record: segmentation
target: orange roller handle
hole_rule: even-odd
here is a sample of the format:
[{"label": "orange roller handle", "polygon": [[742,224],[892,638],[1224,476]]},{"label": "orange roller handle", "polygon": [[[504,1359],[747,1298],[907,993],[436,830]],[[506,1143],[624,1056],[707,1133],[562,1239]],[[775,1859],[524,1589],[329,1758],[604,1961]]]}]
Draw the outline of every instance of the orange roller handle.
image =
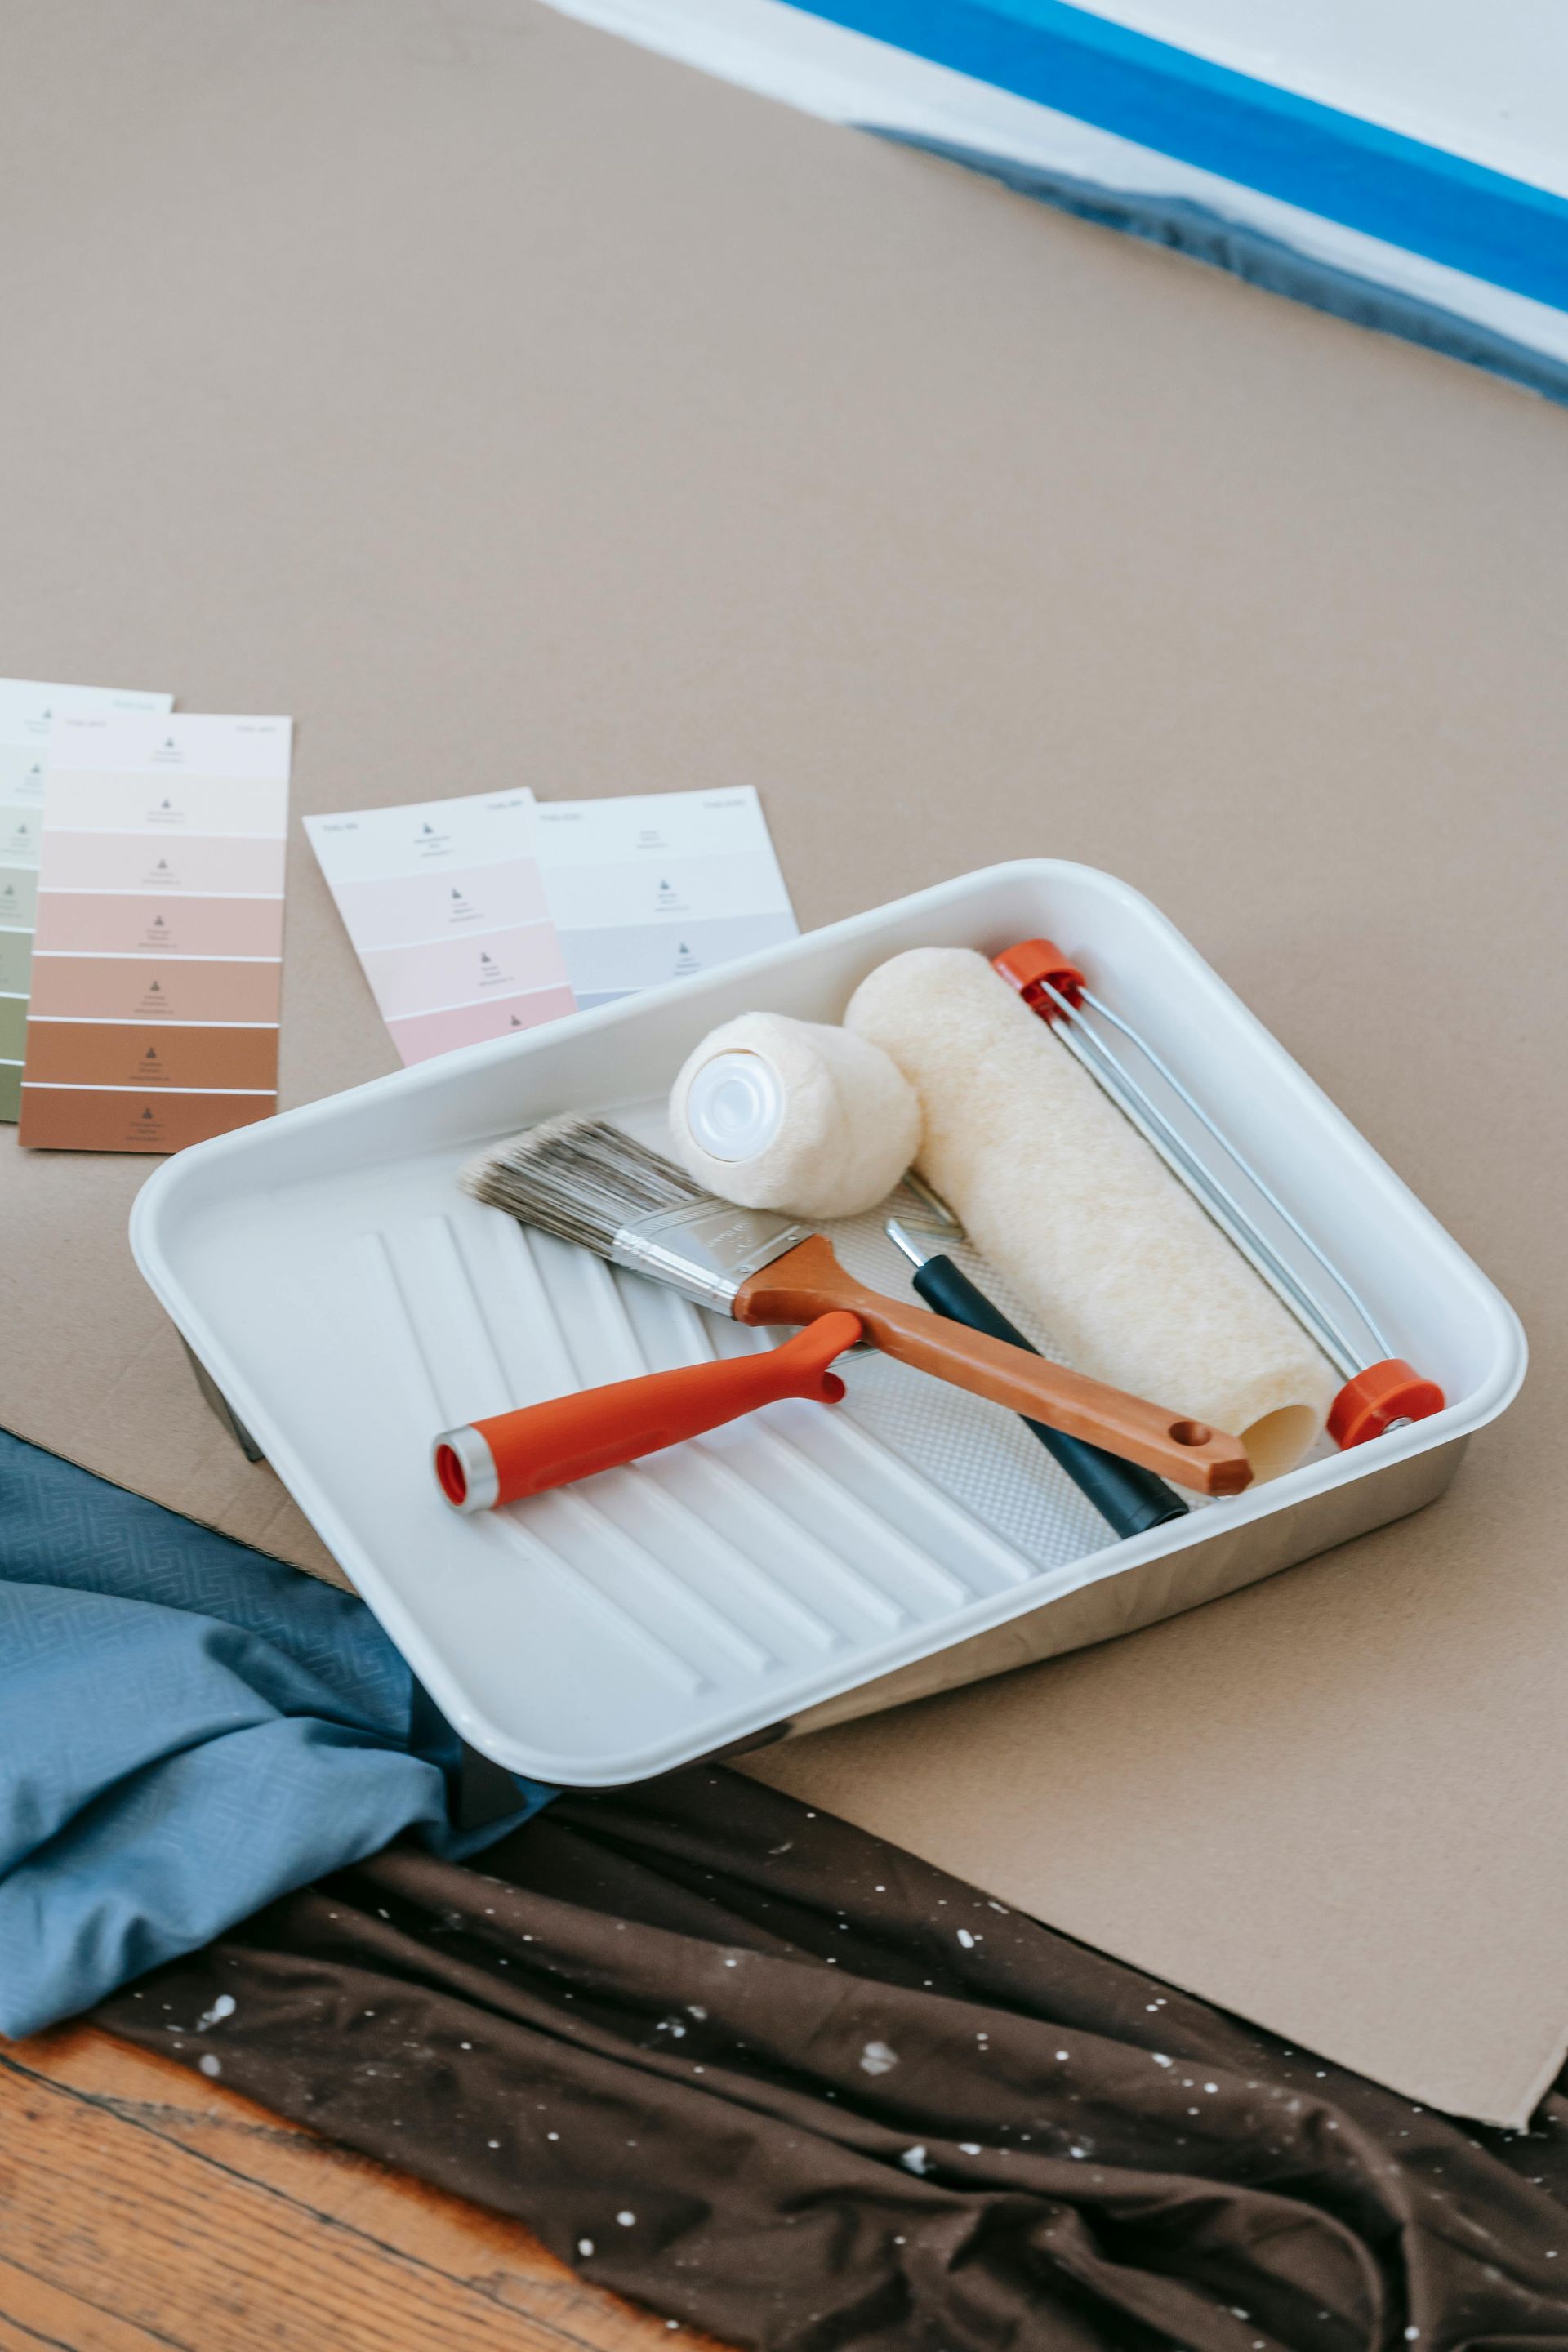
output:
[{"label": "orange roller handle", "polygon": [[828,1369],[837,1357],[861,1339],[861,1321],[848,1311],[833,1311],[818,1318],[781,1346],[768,1351],[659,1372],[553,1399],[445,1432],[434,1441],[433,1465],[441,1492],[456,1510],[473,1513],[542,1493],[675,1444],[781,1399],[796,1397],[836,1404],[845,1394],[843,1381]]}]

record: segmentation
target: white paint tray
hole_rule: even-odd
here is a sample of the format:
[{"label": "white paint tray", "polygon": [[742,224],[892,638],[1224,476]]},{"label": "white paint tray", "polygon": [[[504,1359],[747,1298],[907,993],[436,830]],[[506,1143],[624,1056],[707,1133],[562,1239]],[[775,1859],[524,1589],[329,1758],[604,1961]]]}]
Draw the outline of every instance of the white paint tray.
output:
[{"label": "white paint tray", "polygon": [[[200,1362],[450,1720],[472,1745],[507,1767],[565,1785],[620,1784],[1095,1641],[1194,1605],[1417,1507],[1447,1485],[1467,1435],[1504,1409],[1523,1377],[1523,1333],[1504,1300],[1386,1166],[1145,898],[1091,868],[1037,859],[971,875],[722,969],[496,1044],[475,1046],[198,1146],[166,1162],[139,1195],[131,1228],[137,1262]],[[837,1021],[854,986],[877,962],[914,945],[968,945],[988,953],[1036,934],[1054,937],[1205,1104],[1373,1306],[1396,1350],[1441,1382],[1451,1402],[1442,1414],[1120,1542],[1012,1416],[880,1360],[857,1360],[843,1407],[787,1403],[631,1466],[486,1517],[458,1517],[440,1499],[428,1464],[437,1430],[570,1390],[770,1341],[468,1201],[455,1178],[476,1150],[554,1111],[593,1108],[660,1142],[663,1098],[682,1059],[710,1028],[747,1008]],[[901,1286],[904,1271],[872,1218],[835,1234],[854,1270]],[[1026,1325],[993,1272],[969,1266]]]}]

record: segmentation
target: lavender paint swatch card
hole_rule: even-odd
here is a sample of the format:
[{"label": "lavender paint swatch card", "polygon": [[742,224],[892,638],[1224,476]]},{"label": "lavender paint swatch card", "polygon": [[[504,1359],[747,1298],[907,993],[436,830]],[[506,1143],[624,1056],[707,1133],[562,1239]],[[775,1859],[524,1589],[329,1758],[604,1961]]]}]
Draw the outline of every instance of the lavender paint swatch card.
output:
[{"label": "lavender paint swatch card", "polygon": [[756,791],[749,785],[725,789],[539,803],[536,834],[541,871],[577,1003],[584,1008],[714,967],[796,936],[798,928]]}]

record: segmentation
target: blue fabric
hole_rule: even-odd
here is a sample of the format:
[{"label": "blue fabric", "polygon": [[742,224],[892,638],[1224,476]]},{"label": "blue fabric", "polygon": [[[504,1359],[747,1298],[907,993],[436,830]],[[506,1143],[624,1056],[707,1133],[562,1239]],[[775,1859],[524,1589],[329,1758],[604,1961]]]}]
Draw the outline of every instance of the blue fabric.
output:
[{"label": "blue fabric", "polygon": [[1407,136],[1223,66],[1061,0],[792,0],[801,10],[975,79],[1542,303],[1568,309],[1568,200]]},{"label": "blue fabric", "polygon": [[0,2035],[22,2036],[75,2012],[153,1965],[195,1948],[271,1899],[373,1853],[405,1829],[458,1858],[526,1820],[552,1792],[520,1780],[517,1812],[464,1835],[450,1825],[447,1778],[458,1745],[446,1726],[411,1750],[412,1675],[361,1601],[0,1433]]}]

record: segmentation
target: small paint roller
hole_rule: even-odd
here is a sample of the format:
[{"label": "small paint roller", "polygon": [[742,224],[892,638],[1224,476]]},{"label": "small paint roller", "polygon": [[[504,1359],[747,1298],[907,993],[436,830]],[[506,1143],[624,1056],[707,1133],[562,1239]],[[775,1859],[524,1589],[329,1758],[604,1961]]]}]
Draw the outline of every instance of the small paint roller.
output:
[{"label": "small paint roller", "polygon": [[[724,1199],[824,1219],[854,1216],[888,1199],[917,1155],[921,1133],[920,1104],[914,1089],[885,1051],[851,1031],[767,1012],[742,1015],[710,1034],[686,1061],[674,1084],[668,1110],[677,1156],[691,1175]],[[1120,1536],[1138,1533],[1185,1513],[1186,1505],[1153,1473],[1034,1420],[1026,1423]],[[950,1256],[924,1250],[894,1221],[886,1229],[913,1263],[915,1293],[936,1312],[1023,1349],[1032,1345],[984,1296]]]},{"label": "small paint roller", "polygon": [[871,1042],[840,1028],[763,1012],[743,1014],[712,1032],[685,1062],[673,1085],[668,1111],[675,1157],[693,1179],[716,1195],[749,1208],[781,1210],[815,1220],[856,1216],[890,1194],[916,1155],[920,1139],[920,1107],[914,1091],[891,1059]]},{"label": "small paint roller", "polygon": [[875,970],[853,994],[845,1024],[890,1055],[920,1096],[923,1131],[918,1171],[952,1206],[974,1243],[1059,1339],[1071,1362],[1093,1376],[1136,1393],[1168,1397],[1196,1422],[1238,1432],[1258,1476],[1276,1475],[1301,1458],[1321,1431],[1337,1383],[1325,1355],[1075,1055],[979,953],[966,950],[911,950]]}]

